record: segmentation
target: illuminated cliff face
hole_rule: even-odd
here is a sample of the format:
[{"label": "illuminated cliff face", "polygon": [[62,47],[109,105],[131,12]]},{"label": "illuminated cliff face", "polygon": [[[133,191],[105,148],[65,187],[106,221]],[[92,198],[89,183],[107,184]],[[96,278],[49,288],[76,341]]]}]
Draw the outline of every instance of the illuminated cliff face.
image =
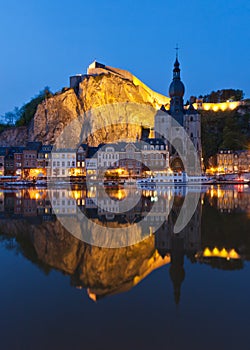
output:
[{"label": "illuminated cliff face", "polygon": [[[82,128],[86,130],[92,130],[99,129],[89,141],[93,146],[103,142],[110,142],[122,139],[135,139],[141,132],[141,124],[147,127],[153,127],[157,104],[150,94],[142,87],[137,86],[132,82],[122,77],[110,73],[97,76],[89,76],[80,83],[78,95],[77,96],[72,88],[61,94],[55,96],[49,99],[38,107],[32,126],[29,131],[29,138],[33,140],[40,140],[47,143],[54,143],[57,137],[67,125],[81,116],[81,120],[76,129]],[[106,122],[113,125],[109,128],[103,127]]]},{"label": "illuminated cliff face", "polygon": [[[124,127],[118,127],[115,131],[117,138],[130,138],[135,139],[140,132],[139,127],[126,127],[131,121],[131,115],[134,117],[133,111],[125,108],[121,115],[115,106],[119,103],[133,103],[146,106],[151,108],[151,112],[147,113],[141,117],[139,115],[135,121],[148,127],[153,127],[154,123],[154,114],[163,104],[168,110],[170,105],[170,98],[160,94],[154,91],[128,71],[111,67],[97,68],[91,65],[88,70],[88,74],[79,85],[77,95],[73,89],[67,89],[63,93],[58,93],[40,104],[34,117],[29,126],[10,129],[1,133],[0,142],[0,146],[10,144],[13,146],[19,145],[25,145],[27,141],[40,141],[53,144],[64,128],[86,112],[100,107],[113,105],[105,117],[109,115],[113,123],[124,123]],[[226,103],[214,104],[203,103],[202,105],[194,104],[194,108],[217,111],[232,110],[239,106],[239,102],[224,102]],[[96,144],[102,142],[110,142],[115,141],[112,130],[104,131],[92,137],[91,143]],[[94,123],[101,123],[103,116],[96,112],[93,119]],[[89,121],[85,121],[87,127]]]}]

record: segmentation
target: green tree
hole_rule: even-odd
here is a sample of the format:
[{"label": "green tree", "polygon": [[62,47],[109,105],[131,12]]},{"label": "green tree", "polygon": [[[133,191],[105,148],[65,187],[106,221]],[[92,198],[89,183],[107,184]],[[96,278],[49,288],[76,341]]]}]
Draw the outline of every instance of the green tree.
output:
[{"label": "green tree", "polygon": [[31,121],[34,116],[36,111],[39,104],[46,99],[51,97],[52,95],[48,87],[45,87],[40,93],[33,98],[20,109],[20,116],[18,120],[16,122],[16,126],[22,126],[26,125]]}]

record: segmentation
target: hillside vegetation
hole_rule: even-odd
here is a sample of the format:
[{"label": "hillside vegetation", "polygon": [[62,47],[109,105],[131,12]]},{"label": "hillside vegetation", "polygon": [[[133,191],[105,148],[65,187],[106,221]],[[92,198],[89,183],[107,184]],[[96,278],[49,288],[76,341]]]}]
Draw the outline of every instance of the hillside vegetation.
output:
[{"label": "hillside vegetation", "polygon": [[240,150],[249,148],[250,142],[250,112],[249,108],[245,106],[233,111],[216,112],[210,111],[201,111],[202,142],[204,160],[207,161],[209,157],[216,154],[219,149],[223,149]]}]

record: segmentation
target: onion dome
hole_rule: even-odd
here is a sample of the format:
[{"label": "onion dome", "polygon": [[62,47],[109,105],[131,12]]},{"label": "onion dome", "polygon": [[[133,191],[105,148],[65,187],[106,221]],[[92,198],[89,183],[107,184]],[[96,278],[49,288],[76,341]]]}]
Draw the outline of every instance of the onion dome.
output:
[{"label": "onion dome", "polygon": [[173,80],[170,85],[169,90],[169,96],[172,98],[177,96],[182,98],[183,97],[185,92],[185,88],[184,85],[180,79],[180,69],[179,67],[180,65],[177,57],[176,60],[174,64],[173,75]]},{"label": "onion dome", "polygon": [[175,78],[171,83],[169,89],[169,94],[170,98],[172,98],[176,96],[181,97],[183,97],[185,92],[185,88],[183,83],[179,80],[175,80]]}]

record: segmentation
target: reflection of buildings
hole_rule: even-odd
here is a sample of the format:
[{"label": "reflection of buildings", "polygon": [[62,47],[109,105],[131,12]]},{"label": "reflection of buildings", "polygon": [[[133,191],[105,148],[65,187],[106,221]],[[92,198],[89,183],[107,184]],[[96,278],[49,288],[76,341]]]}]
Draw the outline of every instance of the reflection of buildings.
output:
[{"label": "reflection of buildings", "polygon": [[172,210],[167,220],[155,234],[155,246],[162,257],[170,255],[171,264],[169,272],[170,272],[170,276],[174,286],[174,291],[175,301],[178,305],[180,298],[181,285],[185,277],[184,262],[185,255],[194,261],[195,254],[201,250],[201,201],[199,201],[195,212],[192,218],[184,229],[180,233],[176,234],[174,232],[174,225],[179,214],[183,203],[184,197],[175,197]]},{"label": "reflection of buildings", "polygon": [[[167,220],[159,230],[155,233],[155,246],[162,257],[170,255],[170,267],[169,272],[174,288],[175,301],[178,305],[180,298],[181,285],[185,278],[184,261],[185,256],[193,262],[198,262],[206,264],[216,268],[228,270],[239,269],[243,268],[243,257],[249,256],[249,249],[246,245],[242,244],[242,240],[238,236],[238,226],[237,221],[238,214],[246,213],[250,213],[250,194],[248,191],[244,192],[242,188],[223,189],[211,187],[206,194],[200,201],[192,218],[185,228],[178,234],[173,233],[174,224],[179,214],[184,197],[175,197],[173,208]],[[225,226],[225,222],[222,215],[220,223],[217,215],[215,218],[209,216],[208,205],[202,218],[202,206],[205,202],[216,208],[214,214],[219,215],[218,211],[235,214],[233,223],[237,222],[235,227],[230,222],[229,227]],[[220,224],[220,228],[214,227]],[[241,215],[239,220],[243,220]]]},{"label": "reflection of buildings", "polygon": [[[243,260],[250,260],[249,229],[249,222],[244,212],[246,197],[250,197],[249,192],[241,193],[232,188],[222,192],[214,191],[211,199],[211,190],[201,197],[195,213],[190,221],[183,231],[178,234],[173,234],[173,228],[182,206],[184,198],[181,194],[177,195],[170,192],[162,196],[155,192],[145,190],[141,199],[132,209],[125,213],[117,213],[121,207],[122,200],[128,196],[132,189],[110,189],[106,191],[107,197],[94,187],[82,190],[37,190],[33,189],[16,191],[0,192],[0,216],[1,234],[18,236],[17,242],[21,242],[24,255],[36,263],[46,271],[52,268],[56,268],[71,276],[72,285],[87,289],[89,296],[95,300],[108,295],[124,292],[132,288],[155,269],[170,263],[169,273],[174,287],[175,302],[179,303],[181,287],[185,277],[184,260],[187,259],[221,269],[238,269],[243,267]],[[55,210],[66,216],[74,216],[76,204],[91,219],[108,227],[123,227],[139,221],[143,218],[148,222],[147,238],[132,246],[118,249],[112,249],[95,247],[78,240],[61,227],[54,214]],[[221,197],[230,198],[230,203],[236,203],[243,206],[240,211],[225,213],[217,210],[217,203]],[[169,209],[169,202],[174,198],[171,214],[167,216]],[[56,201],[52,208],[49,198]],[[239,201],[243,193],[245,198],[243,202]],[[159,228],[155,233],[155,229],[160,222]],[[106,209],[99,208],[98,203]],[[224,224],[229,222],[228,227]]]},{"label": "reflection of buildings", "polygon": [[0,191],[0,213],[4,212],[4,193]]},{"label": "reflection of buildings", "polygon": [[207,192],[210,205],[215,206],[219,211],[223,212],[227,212],[229,213],[233,211],[238,212],[243,212],[250,213],[250,199],[249,192],[245,191],[248,187],[247,185],[237,185],[229,189],[221,187],[216,187],[212,186]]},{"label": "reflection of buildings", "polygon": [[53,212],[56,214],[68,215],[75,214],[76,212],[76,203],[75,199],[72,195],[71,191],[65,190],[66,189],[62,189],[58,190],[52,190],[50,194],[50,197],[52,202]]},{"label": "reflection of buildings", "polygon": [[47,194],[45,190],[41,190],[29,189],[30,190],[25,190],[2,192],[0,190],[0,211],[3,217],[16,219],[29,218],[39,218],[43,221],[49,221],[53,219],[51,203],[48,199]]}]

